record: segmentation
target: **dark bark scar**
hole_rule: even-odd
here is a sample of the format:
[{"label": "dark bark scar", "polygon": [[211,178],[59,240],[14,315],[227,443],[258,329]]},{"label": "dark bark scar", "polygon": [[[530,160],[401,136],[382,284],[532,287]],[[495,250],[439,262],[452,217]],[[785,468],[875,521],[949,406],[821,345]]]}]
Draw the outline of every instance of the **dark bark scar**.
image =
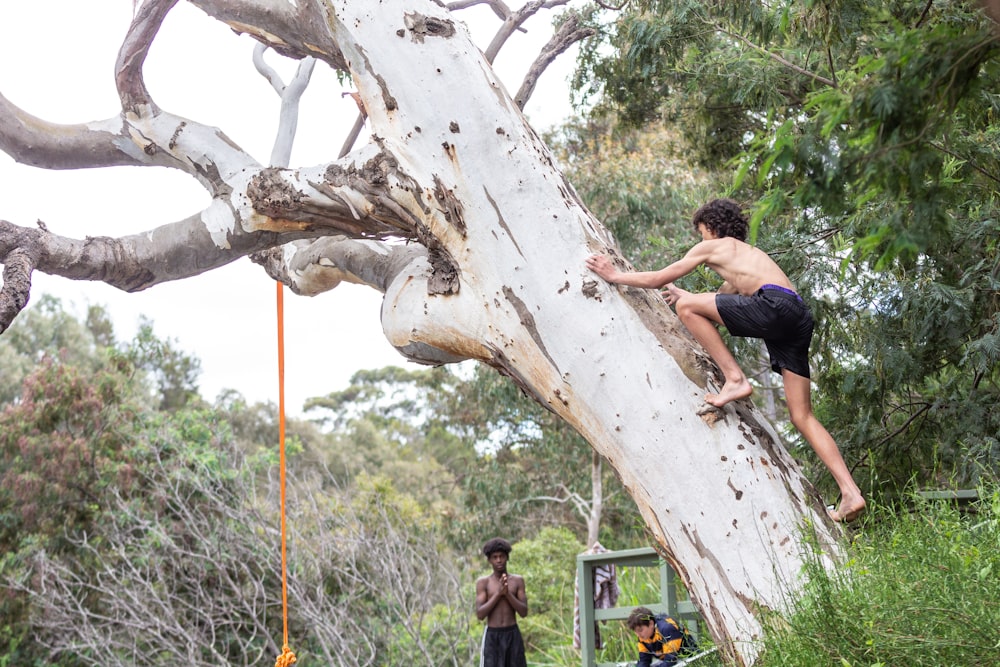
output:
[{"label": "dark bark scar", "polygon": [[582,286],[582,292],[585,297],[594,299],[601,303],[602,300],[601,293],[598,288],[599,284],[597,280],[591,279],[584,279]]},{"label": "dark bark scar", "polygon": [[514,292],[510,287],[504,285],[503,292],[508,303],[512,305],[519,318],[521,325],[526,329],[538,348],[557,372],[561,374],[558,366],[550,355],[537,327],[535,320],[528,307]]},{"label": "dark bark scar", "polygon": [[390,92],[384,77],[374,70],[362,46],[359,43],[356,47],[364,60],[364,67],[372,76],[378,84],[384,106],[387,111],[393,111],[398,109],[398,102]]},{"label": "dark bark scar", "polygon": [[410,31],[412,42],[422,43],[426,37],[440,37],[449,38],[455,35],[456,31],[454,23],[449,20],[426,16],[416,12],[412,12],[404,14],[404,26]]},{"label": "dark bark scar", "polygon": [[505,232],[519,254],[523,257],[525,257],[516,239],[508,226],[498,205],[486,186],[484,184],[484,194],[497,215],[497,220],[499,225]]},{"label": "dark bark scar", "polygon": [[453,228],[461,234],[463,238],[466,237],[467,229],[464,218],[463,209],[461,202],[452,189],[447,188],[439,176],[435,175],[434,180],[435,189],[434,194],[436,200],[440,206],[446,220]]}]

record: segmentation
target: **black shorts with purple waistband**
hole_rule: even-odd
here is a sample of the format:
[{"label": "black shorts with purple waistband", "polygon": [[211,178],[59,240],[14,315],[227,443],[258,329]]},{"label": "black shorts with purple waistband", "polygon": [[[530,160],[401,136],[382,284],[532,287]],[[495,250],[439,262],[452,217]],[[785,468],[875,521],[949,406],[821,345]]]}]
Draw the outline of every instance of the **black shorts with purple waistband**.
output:
[{"label": "black shorts with purple waistband", "polygon": [[769,353],[772,370],[780,374],[784,368],[805,378],[810,378],[808,356],[814,325],[812,314],[809,308],[798,294],[792,290],[778,285],[766,284],[751,296],[736,294],[716,294],[716,305],[725,327],[732,336],[762,338],[765,343]]}]

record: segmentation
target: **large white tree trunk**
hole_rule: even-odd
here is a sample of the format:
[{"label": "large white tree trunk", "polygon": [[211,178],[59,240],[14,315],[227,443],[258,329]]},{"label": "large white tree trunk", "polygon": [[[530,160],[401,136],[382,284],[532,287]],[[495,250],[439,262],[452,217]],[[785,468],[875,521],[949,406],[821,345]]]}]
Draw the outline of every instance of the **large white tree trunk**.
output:
[{"label": "large white tree trunk", "polygon": [[479,358],[514,378],[524,389],[574,426],[613,466],[697,602],[716,637],[749,663],[760,628],[758,617],[769,609],[782,609],[796,587],[804,553],[801,534],[807,522],[818,528],[822,542],[832,543],[823,509],[771,429],[748,403],[700,417],[708,367],[657,295],[609,287],[583,268],[586,256],[613,248],[613,243],[554,166],[550,155],[514,107],[482,58],[444,12],[430,5],[421,8],[420,21],[434,17],[449,28],[439,37],[396,36],[414,2],[357,7],[337,25],[350,35],[337,39],[340,44],[364,45],[363,51],[344,54],[369,76],[357,80],[366,100],[390,92],[397,108],[372,110],[373,132],[399,163],[398,202],[405,204],[412,182],[419,183],[424,202],[409,205],[456,264],[458,294],[428,295],[428,265],[422,261],[401,272],[387,290],[382,322],[389,337],[398,348],[429,347],[455,356]]},{"label": "large white tree trunk", "polygon": [[[616,252],[614,240],[582,203],[456,16],[432,0],[273,2],[192,0],[207,13],[282,50],[349,69],[367,112],[373,140],[352,154],[328,164],[289,170],[258,166],[217,132],[159,110],[148,96],[132,58],[119,59],[123,118],[77,129],[81,138],[103,148],[89,156],[104,163],[163,164],[187,170],[215,195],[213,205],[200,214],[155,233],[121,239],[112,247],[54,238],[43,231],[0,226],[0,256],[9,267],[22,265],[75,278],[102,279],[130,290],[196,274],[252,252],[278,248],[257,260],[300,294],[315,294],[346,280],[365,283],[385,293],[381,319],[386,336],[406,357],[429,364],[476,358],[514,379],[525,391],[574,426],[613,467],[636,502],[657,543],[683,579],[714,637],[735,665],[753,663],[764,613],[785,607],[799,590],[807,534],[816,536],[830,568],[840,559],[837,535],[818,498],[774,432],[748,400],[702,414],[707,386],[722,379],[656,293],[607,285],[583,266],[592,252]],[[56,162],[72,150],[56,140],[39,144],[40,124],[0,97],[0,146],[21,161]],[[143,2],[132,40],[152,31],[173,2]],[[41,243],[63,248],[62,257],[36,251]],[[409,239],[409,243],[384,241],[392,235]],[[3,289],[19,284],[14,272]]]}]

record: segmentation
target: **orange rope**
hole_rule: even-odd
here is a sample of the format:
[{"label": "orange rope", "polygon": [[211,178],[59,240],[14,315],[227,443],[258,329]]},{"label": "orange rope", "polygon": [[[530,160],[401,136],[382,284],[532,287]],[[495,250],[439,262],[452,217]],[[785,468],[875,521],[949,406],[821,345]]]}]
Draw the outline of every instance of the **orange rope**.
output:
[{"label": "orange rope", "polygon": [[275,667],[289,667],[296,662],[296,657],[289,647],[288,640],[287,565],[286,542],[286,481],[284,369],[283,283],[276,281],[277,291],[277,321],[279,401],[280,490],[281,558],[283,633],[283,650],[276,660]]}]

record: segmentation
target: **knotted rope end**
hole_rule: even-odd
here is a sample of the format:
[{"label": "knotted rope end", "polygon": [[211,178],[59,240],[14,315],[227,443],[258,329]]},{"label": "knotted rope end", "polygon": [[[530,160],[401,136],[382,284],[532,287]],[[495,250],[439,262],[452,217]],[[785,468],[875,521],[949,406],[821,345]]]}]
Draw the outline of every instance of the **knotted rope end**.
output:
[{"label": "knotted rope end", "polygon": [[291,667],[297,660],[295,655],[288,646],[285,646],[281,654],[276,659],[275,667]]}]

